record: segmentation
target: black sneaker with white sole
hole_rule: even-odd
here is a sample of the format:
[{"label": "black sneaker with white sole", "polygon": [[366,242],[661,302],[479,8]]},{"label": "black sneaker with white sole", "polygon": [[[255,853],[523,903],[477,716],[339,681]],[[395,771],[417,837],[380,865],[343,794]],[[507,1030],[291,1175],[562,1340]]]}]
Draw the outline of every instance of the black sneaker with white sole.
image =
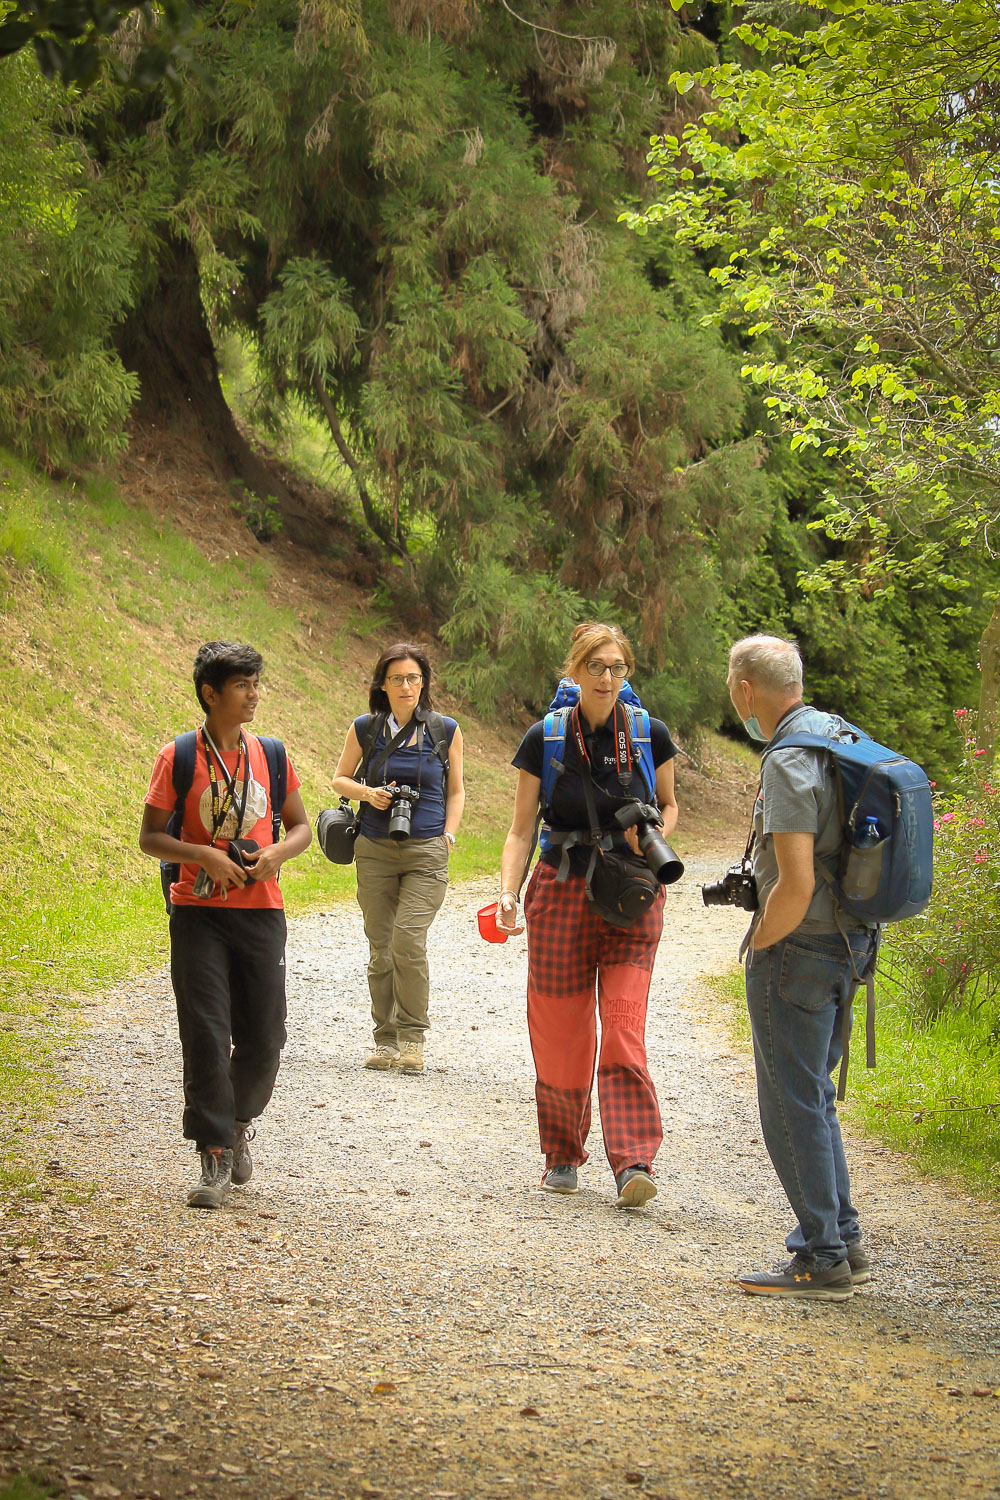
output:
[{"label": "black sneaker with white sole", "polygon": [[849,1242],[847,1248],[847,1262],[850,1269],[852,1283],[856,1285],[869,1282],[872,1278],[872,1270],[869,1258],[862,1246],[860,1240]]},{"label": "black sneaker with white sole", "polygon": [[563,1194],[575,1194],[579,1191],[577,1167],[571,1164],[556,1164],[546,1169],[541,1182],[542,1189],[548,1192]]},{"label": "black sneaker with white sole", "polygon": [[187,1193],[187,1205],[203,1208],[220,1208],[226,1200],[232,1183],[233,1151],[227,1148],[206,1148],[199,1151],[203,1171],[199,1183]]},{"label": "black sneaker with white sole", "polygon": [[847,1259],[826,1266],[797,1254],[785,1267],[770,1273],[751,1273],[736,1276],[734,1280],[745,1292],[754,1295],[827,1301],[841,1301],[849,1299],[853,1294],[852,1274]]}]

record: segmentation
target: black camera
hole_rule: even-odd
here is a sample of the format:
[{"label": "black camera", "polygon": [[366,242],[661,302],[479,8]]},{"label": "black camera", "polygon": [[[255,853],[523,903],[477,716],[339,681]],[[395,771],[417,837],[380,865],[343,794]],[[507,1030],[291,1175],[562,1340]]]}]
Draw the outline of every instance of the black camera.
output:
[{"label": "black camera", "polygon": [[649,804],[630,802],[615,811],[616,820],[623,830],[634,826],[637,830],[639,846],[647,865],[659,882],[664,885],[672,884],[680,878],[684,871],[683,863],[658,831],[662,824],[662,818],[657,808]]},{"label": "black camera", "polygon": [[401,842],[410,836],[413,805],[419,800],[419,790],[404,785],[392,788],[393,798],[390,809],[388,837]]},{"label": "black camera", "polygon": [[719,882],[702,885],[703,902],[707,906],[731,905],[753,913],[759,906],[756,880],[753,874],[750,860],[745,858],[740,863],[729,868]]}]

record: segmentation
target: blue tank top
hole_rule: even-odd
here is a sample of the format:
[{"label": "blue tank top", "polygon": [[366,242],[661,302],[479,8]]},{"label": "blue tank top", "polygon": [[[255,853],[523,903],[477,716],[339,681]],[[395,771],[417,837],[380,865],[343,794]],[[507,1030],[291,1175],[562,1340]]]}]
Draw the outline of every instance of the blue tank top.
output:
[{"label": "blue tank top", "polygon": [[[383,785],[393,782],[417,788],[419,779],[419,799],[413,806],[410,830],[410,838],[423,839],[441,836],[445,824],[444,769],[425,726],[419,759],[416,740],[395,750],[378,772],[376,784]],[[360,832],[363,836],[374,839],[387,839],[391,810],[381,811],[362,803]],[[376,738],[369,764],[379,763],[387,741],[384,728]],[[363,747],[370,716],[362,715],[353,722],[359,744]],[[443,715],[447,742],[450,747],[458,725],[455,719]]]}]

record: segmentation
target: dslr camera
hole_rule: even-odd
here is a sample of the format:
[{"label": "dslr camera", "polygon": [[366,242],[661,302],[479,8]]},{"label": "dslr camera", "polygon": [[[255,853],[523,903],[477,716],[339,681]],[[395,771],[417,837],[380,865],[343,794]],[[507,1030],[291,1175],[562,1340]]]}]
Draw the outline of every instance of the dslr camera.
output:
[{"label": "dslr camera", "polygon": [[413,805],[419,800],[419,791],[406,785],[393,787],[393,798],[390,808],[390,817],[388,831],[389,838],[399,842],[407,839],[410,835]]},{"label": "dslr camera", "polygon": [[658,831],[662,824],[662,818],[657,808],[649,804],[630,802],[615,811],[616,821],[623,830],[636,826],[640,850],[650,870],[662,885],[672,884],[680,878],[684,870],[683,863]]},{"label": "dslr camera", "polygon": [[729,868],[719,881],[702,885],[703,902],[707,906],[731,905],[752,912],[756,911],[759,905],[756,881],[752,871],[752,863],[747,857]]}]

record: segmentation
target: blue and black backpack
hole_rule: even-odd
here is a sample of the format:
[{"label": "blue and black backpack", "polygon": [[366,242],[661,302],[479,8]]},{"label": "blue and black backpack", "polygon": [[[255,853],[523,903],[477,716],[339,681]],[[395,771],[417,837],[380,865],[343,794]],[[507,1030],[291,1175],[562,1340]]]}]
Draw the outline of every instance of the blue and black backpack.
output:
[{"label": "blue and black backpack", "polygon": [[[570,679],[562,678],[543,721],[544,743],[540,795],[540,814],[542,820],[537,844],[543,854],[552,848],[550,829],[544,821],[556,783],[564,768],[565,744],[570,713],[579,700],[579,685]],[[617,700],[624,710],[637,768],[645,781],[648,800],[655,800],[656,776],[652,753],[650,733],[650,717],[628,682],[623,681]]]}]

